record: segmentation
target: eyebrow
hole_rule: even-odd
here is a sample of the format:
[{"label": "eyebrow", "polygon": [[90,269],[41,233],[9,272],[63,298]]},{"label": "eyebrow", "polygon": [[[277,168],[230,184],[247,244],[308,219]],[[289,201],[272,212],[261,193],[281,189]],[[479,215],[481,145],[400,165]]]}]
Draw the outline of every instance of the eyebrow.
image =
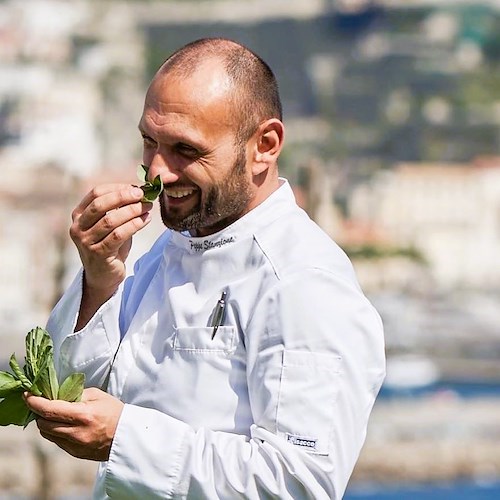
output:
[{"label": "eyebrow", "polygon": [[[196,150],[201,154],[205,154],[209,152],[209,149],[205,145],[205,144],[197,140],[190,137],[184,136],[178,134],[170,135],[171,143],[175,145],[184,144],[187,146],[191,147]],[[142,119],[138,125],[138,129],[141,134],[151,138],[150,134],[146,131],[142,125]]]}]

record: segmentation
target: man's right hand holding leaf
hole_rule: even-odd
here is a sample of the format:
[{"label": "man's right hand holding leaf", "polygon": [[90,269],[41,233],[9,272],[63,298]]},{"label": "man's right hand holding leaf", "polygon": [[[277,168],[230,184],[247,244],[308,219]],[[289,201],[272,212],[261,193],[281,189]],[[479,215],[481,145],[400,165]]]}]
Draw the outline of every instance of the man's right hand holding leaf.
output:
[{"label": "man's right hand holding leaf", "polygon": [[108,184],[95,187],[83,199],[73,211],[70,235],[79,252],[84,271],[83,296],[76,330],[83,328],[101,305],[113,295],[120,284],[126,277],[125,261],[130,251],[133,235],[147,225],[151,219],[150,211],[152,207],[152,203],[141,203],[144,193],[141,188],[127,184]]}]

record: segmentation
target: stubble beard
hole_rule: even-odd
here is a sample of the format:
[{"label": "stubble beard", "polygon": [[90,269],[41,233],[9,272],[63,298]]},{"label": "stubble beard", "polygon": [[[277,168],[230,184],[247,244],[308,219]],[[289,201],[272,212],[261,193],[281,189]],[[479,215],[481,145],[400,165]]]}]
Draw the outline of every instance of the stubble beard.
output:
[{"label": "stubble beard", "polygon": [[246,176],[246,168],[245,149],[241,147],[230,171],[226,178],[217,184],[212,186],[206,193],[205,197],[200,196],[200,202],[189,214],[181,216],[169,211],[163,198],[160,198],[160,211],[162,220],[165,226],[175,231],[188,231],[195,236],[199,230],[206,230],[210,233],[214,233],[226,227],[240,217],[246,211],[252,196],[251,186]]}]

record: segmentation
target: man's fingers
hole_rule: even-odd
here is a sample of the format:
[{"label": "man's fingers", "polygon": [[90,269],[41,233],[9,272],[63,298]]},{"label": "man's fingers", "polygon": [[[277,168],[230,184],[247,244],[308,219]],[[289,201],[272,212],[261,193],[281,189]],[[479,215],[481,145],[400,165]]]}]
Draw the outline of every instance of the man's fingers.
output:
[{"label": "man's fingers", "polygon": [[73,439],[67,439],[59,435],[55,435],[47,433],[40,429],[41,436],[47,440],[55,444],[64,451],[68,453],[73,456],[83,458],[92,458],[90,457],[80,457],[79,450],[82,448],[77,447],[77,442]]},{"label": "man's fingers", "polygon": [[95,187],[73,212],[73,220],[81,231],[85,231],[93,226],[109,212],[133,203],[138,203],[144,194],[140,188],[129,185],[119,188],[109,191],[109,185]]},{"label": "man's fingers", "polygon": [[72,435],[74,434],[75,426],[71,424],[48,420],[40,417],[37,421],[37,425],[43,437],[52,441],[62,438],[66,439],[70,441],[75,439],[72,439]]},{"label": "man's fingers", "polygon": [[136,233],[150,222],[151,218],[149,214],[144,214],[144,216],[137,217],[114,229],[101,240],[91,245],[90,247],[92,251],[96,255],[104,257],[108,255],[114,255],[122,246],[129,239]]},{"label": "man's fingers", "polygon": [[124,404],[116,398],[97,388],[88,388],[83,391],[81,402],[70,402],[46,399],[25,394],[25,400],[29,407],[39,415],[36,422],[42,436],[74,456],[87,459],[103,461],[108,460],[111,445]]},{"label": "man's fingers", "polygon": [[135,231],[130,234],[126,231],[121,231],[122,227],[132,221],[134,221],[132,225],[137,229],[142,227],[144,219],[142,216],[148,213],[152,206],[151,204],[135,203],[107,212],[100,220],[99,219],[91,229],[87,231],[85,243],[90,246],[103,240],[114,232],[118,231],[119,235],[114,235],[112,239],[121,240],[128,239]]},{"label": "man's fingers", "polygon": [[72,403],[60,400],[49,400],[45,398],[28,394],[25,397],[25,401],[28,407],[35,413],[44,419],[71,424],[81,420],[81,410],[80,403]]},{"label": "man's fingers", "polygon": [[72,214],[73,220],[81,215],[84,211],[89,205],[95,199],[105,195],[111,193],[124,189],[130,189],[132,186],[129,184],[120,184],[115,183],[111,184],[102,184],[95,187],[86,194],[75,208]]},{"label": "man's fingers", "polygon": [[84,389],[81,398],[80,402],[70,402],[62,400],[50,400],[40,396],[36,396],[28,392],[24,392],[24,399],[29,408],[43,418],[60,422],[72,423],[78,415],[81,418],[82,411],[87,403],[101,399],[108,399],[113,398],[105,392],[97,388],[92,387]]}]

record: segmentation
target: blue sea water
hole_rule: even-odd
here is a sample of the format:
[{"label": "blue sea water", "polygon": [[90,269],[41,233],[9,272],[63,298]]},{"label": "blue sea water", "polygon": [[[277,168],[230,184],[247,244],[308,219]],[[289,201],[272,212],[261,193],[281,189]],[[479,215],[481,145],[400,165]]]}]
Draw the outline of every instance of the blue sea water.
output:
[{"label": "blue sea water", "polygon": [[[500,477],[490,482],[459,481],[448,483],[395,485],[379,485],[375,484],[363,485],[353,485],[349,487],[343,500],[500,500]],[[379,396],[381,400],[405,398],[409,399],[439,395],[446,392],[462,399],[486,398],[500,398],[500,383],[465,381],[451,381],[441,380],[433,384],[423,387],[400,389],[383,387]]]},{"label": "blue sea water", "polygon": [[440,380],[432,384],[423,387],[401,388],[394,388],[383,386],[378,397],[382,399],[399,398],[416,398],[436,395],[446,392],[452,393],[461,398],[466,399],[486,397],[500,398],[500,383],[493,382],[475,381],[463,380],[465,381],[456,381]]},{"label": "blue sea water", "polygon": [[395,486],[388,486],[384,487],[375,485],[355,486],[348,488],[343,500],[496,500],[500,499],[500,477],[497,481],[489,483],[459,482],[438,484]]},{"label": "blue sea water", "polygon": [[[428,484],[389,485],[369,484],[360,485],[356,484],[348,488],[343,500],[500,500],[500,478],[490,482],[460,482]],[[446,381],[441,380],[434,384],[423,387],[407,389],[395,389],[383,387],[379,396],[381,399],[402,398],[414,398],[425,397],[447,392],[464,399],[486,397],[500,398],[500,384],[496,383],[465,381]],[[0,490],[0,500],[31,500],[28,496],[4,496]],[[73,496],[61,496],[56,500],[87,500],[87,496]]]}]

